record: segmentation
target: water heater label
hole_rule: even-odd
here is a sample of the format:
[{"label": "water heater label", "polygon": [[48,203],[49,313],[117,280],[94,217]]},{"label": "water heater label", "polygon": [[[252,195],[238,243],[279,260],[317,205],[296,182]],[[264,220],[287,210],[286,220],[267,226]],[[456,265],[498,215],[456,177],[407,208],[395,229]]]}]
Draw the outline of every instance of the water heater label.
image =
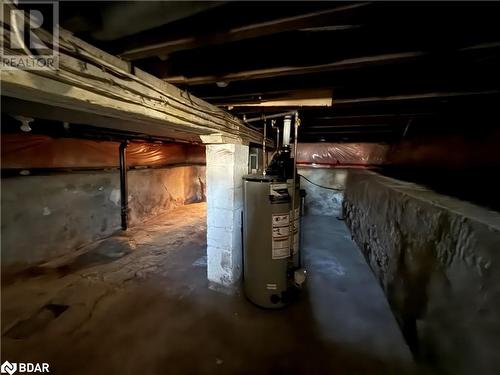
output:
[{"label": "water heater label", "polygon": [[289,234],[289,226],[285,226],[281,227],[273,227],[272,230],[272,234],[273,238],[287,237]]},{"label": "water heater label", "polygon": [[284,238],[282,239],[273,239],[272,244],[272,259],[281,259],[289,257],[290,253],[289,239],[288,238]]},{"label": "water heater label", "polygon": [[272,259],[281,259],[289,257],[290,253],[290,244],[289,240],[290,226],[290,218],[289,214],[272,214]]},{"label": "water heater label", "polygon": [[272,217],[272,227],[274,228],[278,227],[289,226],[289,215],[287,214],[273,214]]}]

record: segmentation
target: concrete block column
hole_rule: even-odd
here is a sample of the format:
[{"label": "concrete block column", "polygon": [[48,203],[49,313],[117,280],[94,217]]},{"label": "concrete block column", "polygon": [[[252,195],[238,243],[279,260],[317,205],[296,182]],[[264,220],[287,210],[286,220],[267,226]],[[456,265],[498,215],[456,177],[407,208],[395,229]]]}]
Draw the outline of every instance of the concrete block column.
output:
[{"label": "concrete block column", "polygon": [[209,284],[212,289],[232,289],[240,279],[242,267],[241,239],[241,214],[243,206],[242,177],[248,173],[248,164],[249,146],[237,144],[211,144],[206,147],[207,217],[207,269]]}]

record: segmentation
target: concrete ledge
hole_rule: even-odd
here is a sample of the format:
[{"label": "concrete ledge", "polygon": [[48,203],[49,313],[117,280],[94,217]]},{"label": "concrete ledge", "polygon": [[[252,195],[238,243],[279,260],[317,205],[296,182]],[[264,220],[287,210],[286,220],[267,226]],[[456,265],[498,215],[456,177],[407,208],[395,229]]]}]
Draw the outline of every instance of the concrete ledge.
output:
[{"label": "concrete ledge", "polygon": [[437,369],[439,373],[467,374],[474,373],[490,374],[497,373],[500,366],[500,273],[496,272],[500,266],[500,215],[469,203],[440,195],[420,186],[395,180],[367,171],[350,171],[347,181],[343,207],[347,223],[354,239],[360,247],[383,288],[406,337],[416,356],[424,365]]}]

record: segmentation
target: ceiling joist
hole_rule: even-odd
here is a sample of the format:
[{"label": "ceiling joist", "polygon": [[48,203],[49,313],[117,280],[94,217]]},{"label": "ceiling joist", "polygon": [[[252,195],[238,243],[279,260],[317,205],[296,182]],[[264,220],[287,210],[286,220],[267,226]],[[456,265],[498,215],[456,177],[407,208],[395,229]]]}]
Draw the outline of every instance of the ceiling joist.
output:
[{"label": "ceiling joist", "polygon": [[426,55],[426,52],[417,51],[412,52],[408,52],[370,56],[351,58],[330,63],[307,66],[288,66],[271,68],[254,70],[227,74],[219,76],[204,76],[188,78],[183,76],[165,78],[166,81],[173,84],[194,85],[200,85],[221,82],[227,82],[278,77],[294,75],[301,75],[325,72],[337,70],[361,68],[367,66],[382,64],[400,63],[401,62],[415,59]]},{"label": "ceiling joist", "polygon": [[166,56],[175,52],[233,42],[249,39],[311,27],[313,25],[321,26],[332,22],[332,17],[339,13],[366,6],[370,3],[364,2],[342,6],[301,15],[236,27],[226,31],[208,35],[198,36],[188,35],[182,38],[171,40],[167,40],[161,43],[143,46],[123,51],[119,55],[123,58],[129,60],[137,60],[155,56]]},{"label": "ceiling joist", "polygon": [[[115,57],[85,43],[61,28],[59,44],[59,69],[33,70],[10,69],[1,71],[2,96],[38,103],[76,113],[84,113],[90,125],[101,126],[103,118],[108,118],[110,126],[120,127],[120,120],[137,127],[134,131],[141,133],[154,132],[156,136],[170,136],[174,131],[177,138],[192,140],[193,135],[203,135],[216,133],[240,138],[245,142],[262,142],[262,137],[260,133],[244,125],[242,121],[219,108],[194,97],[144,72],[138,75],[131,72],[129,65]],[[43,41],[48,42],[52,41],[52,35],[42,29],[36,29],[37,36]],[[6,23],[1,26],[4,45],[8,45],[10,24]],[[7,50],[11,55],[17,52]],[[97,117],[94,124],[93,117]]]}]

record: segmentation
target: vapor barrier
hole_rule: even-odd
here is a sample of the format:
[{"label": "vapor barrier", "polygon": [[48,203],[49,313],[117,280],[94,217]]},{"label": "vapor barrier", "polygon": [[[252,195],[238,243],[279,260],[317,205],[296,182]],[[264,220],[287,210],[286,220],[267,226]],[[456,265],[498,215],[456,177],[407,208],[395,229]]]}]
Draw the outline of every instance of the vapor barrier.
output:
[{"label": "vapor barrier", "polygon": [[[22,134],[3,134],[1,141],[2,146],[1,155],[1,165],[3,169],[57,168],[110,168],[119,166],[119,142],[89,140],[70,138],[52,138],[44,135]],[[203,146],[184,144],[161,144],[141,142],[131,142],[127,148],[127,165],[132,166],[157,166],[181,163],[205,163],[205,150]]]},{"label": "vapor barrier", "polygon": [[299,143],[297,153],[297,164],[307,165],[315,167],[355,166],[361,166],[380,165],[385,163],[387,154],[389,150],[389,145],[378,143]]}]

